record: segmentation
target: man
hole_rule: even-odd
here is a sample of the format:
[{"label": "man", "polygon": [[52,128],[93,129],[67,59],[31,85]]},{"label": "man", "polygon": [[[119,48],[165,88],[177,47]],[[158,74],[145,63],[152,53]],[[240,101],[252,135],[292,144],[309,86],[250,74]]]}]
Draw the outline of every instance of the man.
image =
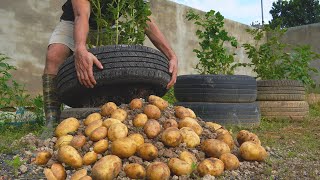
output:
[{"label": "man", "polygon": [[[86,42],[89,31],[89,24],[91,24],[94,18],[92,14],[90,17],[91,9],[89,0],[68,0],[62,7],[63,11],[60,22],[55,29],[50,39],[47,54],[43,78],[43,84],[44,106],[46,118],[49,127],[58,122],[60,117],[60,106],[61,104],[58,99],[54,81],[59,67],[67,57],[74,53],[75,57],[75,64],[78,78],[81,84],[88,88],[93,88],[96,84],[93,74],[93,65],[94,65],[103,70],[103,66],[97,58],[86,49]],[[167,88],[171,87],[176,83],[178,61],[176,56],[165,38],[152,18],[153,17],[149,17],[150,21],[147,22],[147,28],[145,29],[145,33],[156,47],[165,54],[169,61],[169,71],[172,75],[171,81],[168,83]],[[107,2],[113,0],[104,0]]]}]

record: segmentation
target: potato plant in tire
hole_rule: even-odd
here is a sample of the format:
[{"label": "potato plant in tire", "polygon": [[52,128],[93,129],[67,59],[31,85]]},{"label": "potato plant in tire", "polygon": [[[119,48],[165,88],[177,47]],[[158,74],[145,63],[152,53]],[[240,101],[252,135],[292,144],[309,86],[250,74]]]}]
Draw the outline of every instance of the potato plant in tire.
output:
[{"label": "potato plant in tire", "polygon": [[108,101],[112,101],[118,104],[123,103],[128,103],[129,100],[139,97],[145,98],[152,94],[162,96],[167,92],[166,87],[167,84],[170,80],[171,76],[168,70],[168,60],[162,53],[157,50],[147,47],[139,45],[111,45],[90,49],[90,50],[100,61],[104,67],[102,71],[95,67],[93,68],[94,74],[97,84],[94,88],[89,89],[81,85],[78,80],[74,63],[74,56],[69,57],[60,67],[57,77],[57,86],[59,95],[62,102],[71,107],[97,107],[102,105]]}]

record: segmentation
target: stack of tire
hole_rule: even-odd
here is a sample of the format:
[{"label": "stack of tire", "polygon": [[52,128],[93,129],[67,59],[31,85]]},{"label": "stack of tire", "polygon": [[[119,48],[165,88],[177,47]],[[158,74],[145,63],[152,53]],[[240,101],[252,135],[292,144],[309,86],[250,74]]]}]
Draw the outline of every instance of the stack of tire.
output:
[{"label": "stack of tire", "polygon": [[174,92],[175,96],[178,101],[175,105],[178,105],[190,108],[195,112],[197,116],[206,121],[214,122],[225,125],[232,124],[230,125],[249,126],[258,126],[260,123],[260,113],[259,106],[256,101],[257,95],[257,82],[253,77],[242,75],[181,75],[183,76],[178,76],[177,81],[174,87]]},{"label": "stack of tire", "polygon": [[303,120],[309,113],[309,106],[305,99],[305,89],[304,85],[300,82],[295,80],[261,80],[257,82],[258,88],[258,93],[257,100],[260,106],[261,113],[262,117],[269,119],[282,119],[299,120]]}]

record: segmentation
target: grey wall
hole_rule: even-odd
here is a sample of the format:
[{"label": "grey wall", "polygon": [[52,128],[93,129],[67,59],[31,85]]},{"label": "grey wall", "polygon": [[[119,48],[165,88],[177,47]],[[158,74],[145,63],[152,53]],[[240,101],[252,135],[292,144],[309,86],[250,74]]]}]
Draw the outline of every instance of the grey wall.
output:
[{"label": "grey wall", "polygon": [[[61,14],[61,5],[66,1],[62,0],[0,0],[0,52],[5,54],[12,58],[12,64],[18,65],[18,71],[15,72],[15,78],[20,82],[26,83],[27,89],[33,94],[41,93],[41,77],[44,65],[47,43],[54,28],[58,21]],[[178,57],[179,61],[179,74],[193,74],[197,73],[194,68],[198,61],[192,50],[199,45],[195,34],[196,28],[191,22],[187,22],[185,18],[187,11],[191,8],[165,0],[151,0],[153,15],[159,27],[165,35]],[[240,44],[253,41],[244,30],[250,27],[230,20],[225,20],[225,28],[229,33],[237,38]],[[241,62],[248,62],[242,47],[235,49],[229,49],[237,54],[236,61]],[[246,74],[251,75],[252,73],[250,69],[240,68],[236,70],[236,74]],[[149,40],[146,40],[146,46],[152,46]]]}]

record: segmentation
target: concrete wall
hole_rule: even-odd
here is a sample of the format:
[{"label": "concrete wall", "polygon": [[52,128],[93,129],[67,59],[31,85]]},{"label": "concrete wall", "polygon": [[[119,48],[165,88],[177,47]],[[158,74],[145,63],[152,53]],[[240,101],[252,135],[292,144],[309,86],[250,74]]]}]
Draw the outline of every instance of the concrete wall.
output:
[{"label": "concrete wall", "polygon": [[[25,83],[28,90],[33,94],[41,93],[41,77],[45,61],[45,55],[48,41],[53,30],[58,21],[61,14],[61,6],[66,1],[40,0],[0,0],[0,52],[5,54],[12,58],[12,64],[18,65],[18,71],[15,72],[15,78],[20,82]],[[196,27],[185,19],[186,13],[190,8],[167,0],[151,0],[152,11],[156,21],[160,28],[167,38],[178,57],[179,61],[179,74],[197,74],[194,68],[198,61],[192,50],[198,46],[197,38],[195,35]],[[225,29],[233,36],[237,38],[240,44],[253,41],[245,31],[245,29],[250,27],[230,20],[225,20]],[[245,54],[243,48],[229,49],[237,54],[236,61],[241,62],[249,62]],[[236,74],[243,74],[252,75],[251,70],[240,68],[236,70]],[[149,40],[146,40],[146,46],[153,46]]]},{"label": "concrete wall", "polygon": [[[320,47],[319,43],[320,37],[320,23],[315,23],[317,24],[313,24],[301,26],[290,28],[288,30],[281,41],[294,45],[310,45],[312,50],[320,54]],[[312,67],[316,67],[320,72],[320,59],[313,61],[311,64]],[[320,84],[320,76],[312,74],[313,78],[317,83],[318,84]]]}]

